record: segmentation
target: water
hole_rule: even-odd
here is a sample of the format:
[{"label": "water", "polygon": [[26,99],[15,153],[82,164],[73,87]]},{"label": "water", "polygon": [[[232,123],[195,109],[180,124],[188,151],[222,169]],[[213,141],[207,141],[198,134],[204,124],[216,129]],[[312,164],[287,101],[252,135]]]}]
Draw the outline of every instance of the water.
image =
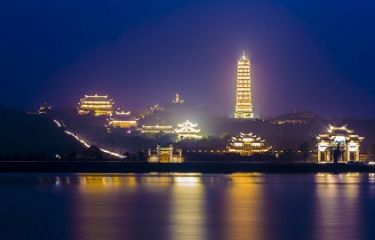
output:
[{"label": "water", "polygon": [[247,174],[214,175],[208,174],[131,174],[87,175],[83,174],[55,175],[32,174],[18,175],[0,175],[0,239],[70,239],[89,240],[103,239],[107,240],[130,239],[226,239],[234,240],[249,239],[375,239],[375,174],[322,174],[290,175]]}]

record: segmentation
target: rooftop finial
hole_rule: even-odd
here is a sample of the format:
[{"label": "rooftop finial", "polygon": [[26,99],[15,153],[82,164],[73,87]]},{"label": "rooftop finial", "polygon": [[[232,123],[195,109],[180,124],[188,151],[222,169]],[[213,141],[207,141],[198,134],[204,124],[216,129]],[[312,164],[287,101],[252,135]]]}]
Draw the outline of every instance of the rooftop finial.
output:
[{"label": "rooftop finial", "polygon": [[241,58],[243,59],[247,59],[246,53],[245,50],[243,50]]}]

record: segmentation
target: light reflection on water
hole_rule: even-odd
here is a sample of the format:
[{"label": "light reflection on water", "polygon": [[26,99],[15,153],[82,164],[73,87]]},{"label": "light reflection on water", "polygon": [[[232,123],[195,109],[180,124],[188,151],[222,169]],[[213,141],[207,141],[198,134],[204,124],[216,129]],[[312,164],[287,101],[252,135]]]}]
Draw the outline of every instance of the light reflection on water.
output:
[{"label": "light reflection on water", "polygon": [[226,175],[204,174],[154,174],[112,174],[22,175],[0,175],[0,212],[2,216],[0,222],[1,232],[5,239],[78,239],[82,240],[95,239],[225,239],[352,239],[375,239],[375,175],[354,173],[337,175],[331,174],[282,175],[272,174],[243,173]]}]

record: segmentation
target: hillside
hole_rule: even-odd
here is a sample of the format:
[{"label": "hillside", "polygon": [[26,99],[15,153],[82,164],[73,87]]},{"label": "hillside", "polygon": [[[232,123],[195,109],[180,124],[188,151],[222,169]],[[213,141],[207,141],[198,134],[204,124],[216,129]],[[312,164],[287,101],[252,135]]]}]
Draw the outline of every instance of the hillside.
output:
[{"label": "hillside", "polygon": [[0,158],[5,160],[11,158],[42,158],[53,157],[57,154],[62,156],[66,156],[75,152],[83,150],[80,144],[70,137],[65,134],[62,129],[57,128],[50,119],[44,117],[39,115],[31,115],[13,110],[2,108],[0,108]]},{"label": "hillside", "polygon": [[[152,107],[140,114],[139,127],[143,124],[170,124],[176,127],[176,124],[188,120],[198,123],[203,135],[209,139],[203,140],[194,144],[194,148],[224,148],[228,143],[229,136],[233,136],[237,135],[241,132],[247,133],[252,132],[266,140],[267,144],[272,146],[275,150],[297,149],[303,144],[309,143],[311,149],[315,149],[316,143],[316,136],[325,131],[330,123],[338,125],[348,124],[348,127],[366,138],[362,144],[362,151],[367,151],[375,142],[375,120],[371,119],[348,119],[330,120],[320,116],[311,112],[299,112],[287,114],[268,119],[264,119],[244,120],[225,117],[220,117],[207,111],[197,108],[186,103],[180,104],[169,103]],[[121,152],[136,152],[142,149],[154,148],[158,142],[164,145],[175,142],[176,137],[172,135],[168,136],[158,136],[153,138],[141,135],[137,130],[130,133],[122,129],[113,129],[109,132],[105,127],[106,117],[82,116],[77,116],[75,109],[58,109],[50,113],[49,117],[60,120],[66,124],[67,128],[79,134],[91,143],[109,149],[114,149]]]}]

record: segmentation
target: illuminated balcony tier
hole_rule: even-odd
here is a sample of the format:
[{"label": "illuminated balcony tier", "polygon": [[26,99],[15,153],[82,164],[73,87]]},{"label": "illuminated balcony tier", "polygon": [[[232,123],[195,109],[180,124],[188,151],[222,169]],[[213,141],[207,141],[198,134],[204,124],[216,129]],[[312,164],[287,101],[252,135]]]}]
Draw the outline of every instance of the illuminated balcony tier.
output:
[{"label": "illuminated balcony tier", "polygon": [[171,125],[161,125],[155,124],[157,125],[141,125],[143,126],[139,129],[141,133],[146,134],[158,134],[162,133],[167,134],[173,134],[174,132],[173,126]]},{"label": "illuminated balcony tier", "polygon": [[317,148],[318,152],[317,157],[318,162],[333,162],[336,160],[337,162],[360,161],[360,143],[365,139],[355,134],[353,130],[348,129],[346,125],[340,127],[336,127],[330,124],[326,132],[317,136]]},{"label": "illuminated balcony tier", "polygon": [[107,119],[108,123],[108,126],[115,128],[132,128],[137,127],[138,123],[138,119],[132,116],[130,111],[126,112],[122,111],[121,112],[115,111],[114,114]]},{"label": "illuminated balcony tier", "polygon": [[238,154],[247,156],[251,155],[255,153],[264,153],[270,151],[272,147],[269,147],[265,146],[265,140],[264,140],[259,137],[258,137],[252,133],[244,134],[246,133],[240,133],[240,135],[231,138],[230,142],[227,148],[229,152],[238,153]]},{"label": "illuminated balcony tier", "polygon": [[112,115],[113,111],[113,107],[114,103],[112,99],[109,99],[107,95],[100,95],[94,94],[96,95],[85,95],[84,98],[80,99],[79,103],[78,104],[78,113],[81,115],[93,113],[95,116],[108,115]]}]

